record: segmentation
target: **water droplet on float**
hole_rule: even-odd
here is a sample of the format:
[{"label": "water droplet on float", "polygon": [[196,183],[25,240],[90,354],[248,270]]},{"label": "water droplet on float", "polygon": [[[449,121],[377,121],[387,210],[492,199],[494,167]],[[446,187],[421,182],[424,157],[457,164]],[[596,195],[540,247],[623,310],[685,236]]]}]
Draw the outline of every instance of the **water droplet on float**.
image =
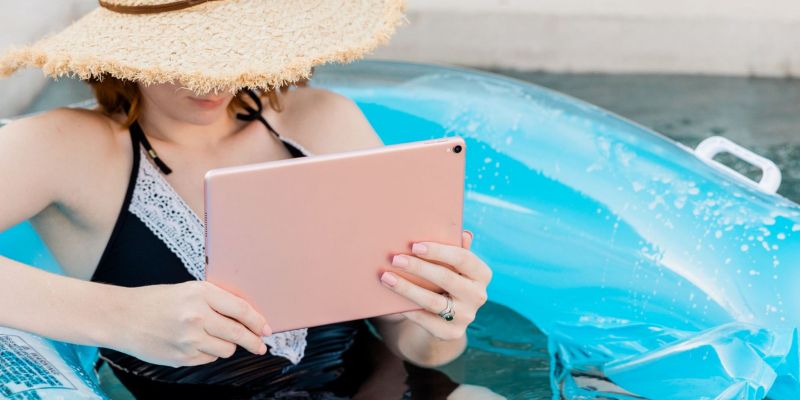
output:
[{"label": "water droplet on float", "polygon": [[783,233],[778,233],[776,237],[780,240],[784,240],[786,237],[787,236]]},{"label": "water droplet on float", "polygon": [[749,250],[749,246],[745,244],[743,244],[742,246],[741,244],[740,250],[743,252],[747,252]]},{"label": "water droplet on float", "polygon": [[766,305],[767,313],[774,313],[778,311],[777,307],[776,307],[772,305]]}]

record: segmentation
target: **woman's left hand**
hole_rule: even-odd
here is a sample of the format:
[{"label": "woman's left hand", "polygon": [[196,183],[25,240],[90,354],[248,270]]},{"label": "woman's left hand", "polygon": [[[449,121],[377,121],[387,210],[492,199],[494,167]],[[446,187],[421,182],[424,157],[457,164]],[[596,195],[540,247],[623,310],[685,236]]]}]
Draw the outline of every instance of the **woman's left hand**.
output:
[{"label": "woman's left hand", "polygon": [[466,230],[462,234],[462,247],[452,246],[430,242],[415,243],[412,247],[413,255],[396,255],[393,259],[392,265],[399,270],[418,276],[440,287],[452,298],[454,317],[450,322],[438,315],[449,306],[446,296],[432,291],[417,285],[392,272],[384,272],[381,277],[382,283],[397,293],[409,299],[424,309],[401,314],[414,322],[435,337],[442,340],[452,340],[462,338],[468,326],[475,318],[477,311],[487,300],[487,288],[492,276],[492,271],[482,260],[469,250],[472,242],[472,234]]}]

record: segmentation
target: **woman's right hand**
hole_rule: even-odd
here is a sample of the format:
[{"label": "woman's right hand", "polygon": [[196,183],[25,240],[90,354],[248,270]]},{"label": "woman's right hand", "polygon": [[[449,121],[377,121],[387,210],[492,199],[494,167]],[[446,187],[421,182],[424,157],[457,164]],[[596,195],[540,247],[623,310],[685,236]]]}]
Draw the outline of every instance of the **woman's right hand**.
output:
[{"label": "woman's right hand", "polygon": [[110,340],[120,345],[114,348],[148,362],[176,367],[200,365],[233,355],[238,345],[255,354],[265,354],[267,349],[261,338],[272,333],[263,316],[244,300],[210,283],[202,281],[192,281],[173,285],[158,285],[133,288],[124,291],[119,317],[124,321],[117,326],[125,330]]}]

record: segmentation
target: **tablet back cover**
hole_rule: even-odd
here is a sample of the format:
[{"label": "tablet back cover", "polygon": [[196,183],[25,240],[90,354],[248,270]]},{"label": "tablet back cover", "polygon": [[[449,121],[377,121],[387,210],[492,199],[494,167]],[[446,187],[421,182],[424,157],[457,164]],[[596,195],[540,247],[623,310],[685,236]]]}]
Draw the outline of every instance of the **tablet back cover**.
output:
[{"label": "tablet back cover", "polygon": [[[465,146],[461,138],[448,138],[337,154],[315,156],[209,171],[205,181],[207,280],[250,301],[266,318],[275,333],[283,331],[412,310],[421,308],[384,287],[379,279],[382,272],[390,269],[392,255],[410,252],[411,244],[422,240],[455,245],[461,244]],[[462,146],[463,151],[455,153],[454,146]]]}]

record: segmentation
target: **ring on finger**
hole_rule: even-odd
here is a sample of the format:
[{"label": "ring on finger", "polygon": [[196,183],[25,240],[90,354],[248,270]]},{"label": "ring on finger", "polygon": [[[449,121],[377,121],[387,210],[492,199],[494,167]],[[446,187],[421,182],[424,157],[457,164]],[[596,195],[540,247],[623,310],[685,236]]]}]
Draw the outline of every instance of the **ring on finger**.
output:
[{"label": "ring on finger", "polygon": [[454,307],[454,303],[451,296],[448,294],[443,294],[447,302],[446,308],[439,312],[438,315],[446,321],[452,321],[455,316]]}]

